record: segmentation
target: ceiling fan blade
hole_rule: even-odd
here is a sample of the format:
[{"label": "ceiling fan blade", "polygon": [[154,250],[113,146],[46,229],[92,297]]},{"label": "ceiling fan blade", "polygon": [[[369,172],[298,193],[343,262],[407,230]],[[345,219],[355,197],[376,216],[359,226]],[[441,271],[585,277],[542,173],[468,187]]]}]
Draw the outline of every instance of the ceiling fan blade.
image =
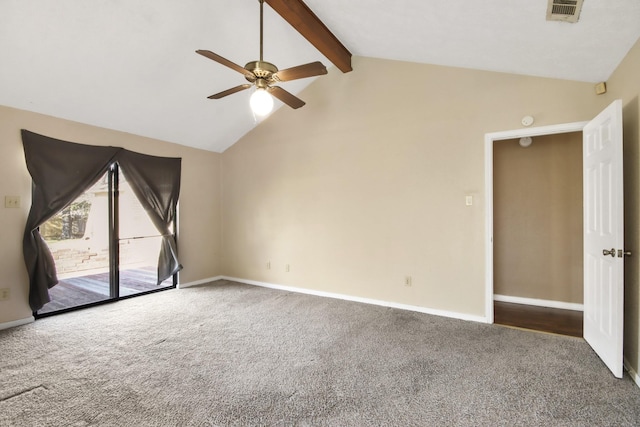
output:
[{"label": "ceiling fan blade", "polygon": [[299,108],[305,105],[305,102],[295,96],[287,91],[277,86],[268,87],[267,91],[272,95],[278,99],[292,108],[295,109]]},{"label": "ceiling fan blade", "polygon": [[271,79],[275,81],[282,82],[305,78],[326,74],[327,74],[327,69],[320,61],[314,62],[285,69],[277,72],[271,76]]},{"label": "ceiling fan blade", "polygon": [[207,98],[212,99],[219,99],[224,97],[238,92],[249,88],[253,85],[251,84],[243,84],[224,91],[218,93],[210,96]]},{"label": "ceiling fan blade", "polygon": [[196,54],[197,53],[208,58],[213,60],[234,70],[242,74],[246,77],[250,79],[255,80],[255,76],[253,73],[237,64],[222,57],[210,51],[206,50],[196,50]]}]

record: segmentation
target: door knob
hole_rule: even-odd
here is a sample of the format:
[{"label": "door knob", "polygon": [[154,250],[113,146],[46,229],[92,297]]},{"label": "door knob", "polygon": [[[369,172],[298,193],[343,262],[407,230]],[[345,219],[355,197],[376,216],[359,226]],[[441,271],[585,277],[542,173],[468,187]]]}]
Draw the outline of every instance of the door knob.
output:
[{"label": "door knob", "polygon": [[622,258],[624,256],[631,256],[632,254],[632,252],[630,251],[625,251],[621,249],[619,249],[618,252],[618,257]]},{"label": "door knob", "polygon": [[603,249],[602,253],[603,253],[604,256],[612,255],[610,256],[614,257],[616,256],[616,252],[615,248],[610,249],[612,250]]}]

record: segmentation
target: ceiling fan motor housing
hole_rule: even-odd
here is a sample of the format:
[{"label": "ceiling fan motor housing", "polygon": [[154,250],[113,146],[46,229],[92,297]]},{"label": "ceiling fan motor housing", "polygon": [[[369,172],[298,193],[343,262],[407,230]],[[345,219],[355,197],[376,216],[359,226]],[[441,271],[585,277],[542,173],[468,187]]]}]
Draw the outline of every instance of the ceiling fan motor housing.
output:
[{"label": "ceiling fan motor housing", "polygon": [[254,74],[256,78],[269,80],[274,73],[278,72],[278,68],[274,64],[264,61],[253,61],[246,64],[244,68]]}]

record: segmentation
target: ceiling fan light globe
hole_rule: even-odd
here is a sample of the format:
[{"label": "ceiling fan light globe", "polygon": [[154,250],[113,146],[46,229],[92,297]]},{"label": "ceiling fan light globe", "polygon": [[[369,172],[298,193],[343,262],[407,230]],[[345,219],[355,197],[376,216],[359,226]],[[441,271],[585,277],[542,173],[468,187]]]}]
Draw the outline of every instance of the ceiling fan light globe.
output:
[{"label": "ceiling fan light globe", "polygon": [[255,115],[264,116],[268,114],[272,111],[273,107],[273,98],[266,90],[258,88],[251,96],[250,99],[250,106]]}]

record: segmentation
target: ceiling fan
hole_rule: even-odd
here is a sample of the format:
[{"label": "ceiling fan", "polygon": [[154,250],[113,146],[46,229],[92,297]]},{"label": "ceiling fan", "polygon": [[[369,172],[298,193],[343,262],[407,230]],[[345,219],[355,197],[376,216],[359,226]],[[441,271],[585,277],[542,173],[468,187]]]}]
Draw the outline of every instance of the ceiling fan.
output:
[{"label": "ceiling fan", "polygon": [[250,103],[253,111],[258,115],[267,115],[273,107],[273,100],[270,95],[275,97],[292,108],[296,109],[304,106],[305,102],[280,87],[273,84],[326,74],[326,67],[318,61],[280,70],[273,64],[263,60],[263,6],[264,0],[259,0],[260,6],[260,60],[249,62],[243,67],[208,50],[199,50],[195,52],[243,74],[248,83],[243,84],[209,96],[208,99],[219,99],[249,88],[255,85],[257,90],[251,96]]}]

